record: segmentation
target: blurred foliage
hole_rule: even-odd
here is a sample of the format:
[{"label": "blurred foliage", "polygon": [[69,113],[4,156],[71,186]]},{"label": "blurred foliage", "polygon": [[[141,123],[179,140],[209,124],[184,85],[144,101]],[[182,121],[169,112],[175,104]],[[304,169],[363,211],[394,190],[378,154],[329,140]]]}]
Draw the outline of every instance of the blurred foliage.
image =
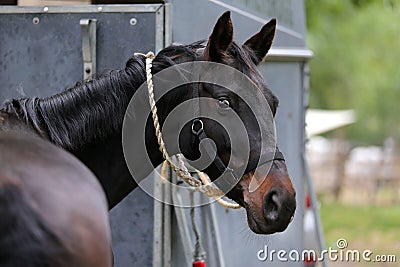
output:
[{"label": "blurred foliage", "polygon": [[395,137],[400,142],[400,0],[306,0],[306,4],[308,35],[308,45],[314,53],[314,58],[311,62],[311,85],[310,106],[314,108],[335,109],[355,109],[357,116],[357,123],[346,128],[345,137],[358,143],[371,144],[380,144],[389,136]]},{"label": "blurred foliage", "polygon": [[[367,249],[371,250],[376,254],[388,254],[397,255],[400,247],[400,233],[398,223],[400,220],[400,205],[362,206],[348,205],[337,202],[326,202],[322,201],[320,210],[320,214],[322,222],[326,244],[326,247],[336,248],[336,241],[340,238],[344,238],[348,241],[349,249],[358,249],[362,250]],[[376,265],[370,264],[366,266],[374,266]]]}]

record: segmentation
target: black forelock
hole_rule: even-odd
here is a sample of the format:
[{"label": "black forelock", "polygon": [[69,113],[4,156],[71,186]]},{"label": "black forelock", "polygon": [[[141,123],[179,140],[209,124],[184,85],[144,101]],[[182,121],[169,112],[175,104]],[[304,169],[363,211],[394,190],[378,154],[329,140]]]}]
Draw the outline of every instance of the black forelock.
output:
[{"label": "black forelock", "polygon": [[165,48],[158,53],[153,62],[153,66],[152,73],[156,73],[168,67],[178,64],[190,61],[196,61],[200,59],[199,53],[197,51],[205,47],[203,40],[186,45],[172,45]]}]

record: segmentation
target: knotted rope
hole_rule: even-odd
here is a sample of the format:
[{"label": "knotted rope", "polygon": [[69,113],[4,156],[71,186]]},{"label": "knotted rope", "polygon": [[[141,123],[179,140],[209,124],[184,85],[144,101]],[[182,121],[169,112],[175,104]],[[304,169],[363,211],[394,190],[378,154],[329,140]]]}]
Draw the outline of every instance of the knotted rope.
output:
[{"label": "knotted rope", "polygon": [[192,176],[189,171],[185,165],[181,156],[177,154],[176,158],[180,167],[177,167],[172,161],[165,147],[165,144],[163,139],[158,117],[156,104],[154,96],[154,87],[153,83],[151,70],[152,66],[152,62],[155,56],[151,51],[146,54],[138,53],[133,54],[136,56],[144,56],[146,59],[146,73],[147,85],[149,96],[149,103],[151,108],[153,123],[156,133],[157,141],[159,145],[159,149],[163,156],[165,160],[164,164],[168,164],[171,168],[177,175],[183,179],[183,181],[193,188],[194,190],[202,193],[209,197],[216,199],[218,203],[227,208],[234,209],[238,209],[242,207],[237,204],[228,202],[220,198],[226,194],[218,188],[211,185],[211,184],[206,177],[205,174],[197,170],[196,171],[200,177],[201,181]]}]

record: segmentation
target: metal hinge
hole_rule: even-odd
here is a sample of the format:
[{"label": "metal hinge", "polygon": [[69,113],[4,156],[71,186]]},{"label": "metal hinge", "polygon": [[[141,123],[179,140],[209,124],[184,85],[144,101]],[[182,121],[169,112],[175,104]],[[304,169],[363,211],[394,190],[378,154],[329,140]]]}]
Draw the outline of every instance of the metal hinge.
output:
[{"label": "metal hinge", "polygon": [[81,19],[80,22],[81,29],[82,45],[83,70],[83,76],[85,80],[91,75],[96,72],[96,37],[97,19]]}]

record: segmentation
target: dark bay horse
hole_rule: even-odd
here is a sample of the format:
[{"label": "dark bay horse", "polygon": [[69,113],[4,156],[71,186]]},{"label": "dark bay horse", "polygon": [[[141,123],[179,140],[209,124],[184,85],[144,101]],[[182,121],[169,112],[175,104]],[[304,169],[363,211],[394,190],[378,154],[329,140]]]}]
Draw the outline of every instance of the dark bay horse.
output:
[{"label": "dark bay horse", "polygon": [[[117,204],[138,185],[132,178],[125,161],[121,141],[123,119],[130,100],[137,90],[146,81],[145,68],[145,58],[141,56],[133,56],[126,64],[126,68],[94,77],[59,94],[44,98],[32,98],[16,99],[6,102],[1,112],[18,119],[18,127],[31,129],[34,133],[72,153],[94,172],[105,190],[110,209]],[[159,52],[153,62],[153,74],[180,63],[198,61],[216,62],[233,67],[250,78],[268,101],[268,106],[260,106],[259,109],[269,109],[275,114],[278,104],[278,100],[268,87],[256,67],[262,60],[270,48],[275,34],[276,20],[272,20],[242,45],[233,41],[233,30],[230,13],[226,12],[220,17],[207,41],[201,41],[187,45],[174,45],[166,48]],[[249,185],[255,170],[249,170],[227,195],[245,208],[247,212],[249,226],[255,233],[266,234],[282,231],[287,227],[295,211],[295,191],[290,180],[284,160],[278,159],[273,161],[270,171],[263,179],[262,184],[254,191],[249,190]],[[259,135],[254,118],[247,117],[245,103],[223,88],[203,85],[200,89],[199,95],[213,98],[237,113],[245,123],[249,135],[250,149],[249,159],[260,157],[259,148],[260,144]],[[157,103],[161,125],[171,110],[186,100],[195,97],[193,86],[187,85],[185,90],[177,90],[165,96]],[[204,130],[217,146],[217,154],[225,164],[229,161],[230,151],[225,132],[217,125],[205,120]],[[186,158],[193,160],[199,157],[198,141],[191,133],[190,127],[184,127],[181,133],[176,133],[180,138],[180,145]],[[146,148],[154,166],[160,165],[164,159],[159,151],[152,123],[146,125]],[[212,164],[203,170],[213,179],[218,175],[218,170]]]},{"label": "dark bay horse", "polygon": [[101,187],[92,172],[74,157],[62,149],[34,135],[23,133],[27,127],[14,127],[13,119],[2,113],[0,120],[3,131],[0,135],[0,266],[8,267],[62,267],[75,266],[86,267],[97,266],[108,267],[112,264],[110,231],[109,227],[107,203]]}]

